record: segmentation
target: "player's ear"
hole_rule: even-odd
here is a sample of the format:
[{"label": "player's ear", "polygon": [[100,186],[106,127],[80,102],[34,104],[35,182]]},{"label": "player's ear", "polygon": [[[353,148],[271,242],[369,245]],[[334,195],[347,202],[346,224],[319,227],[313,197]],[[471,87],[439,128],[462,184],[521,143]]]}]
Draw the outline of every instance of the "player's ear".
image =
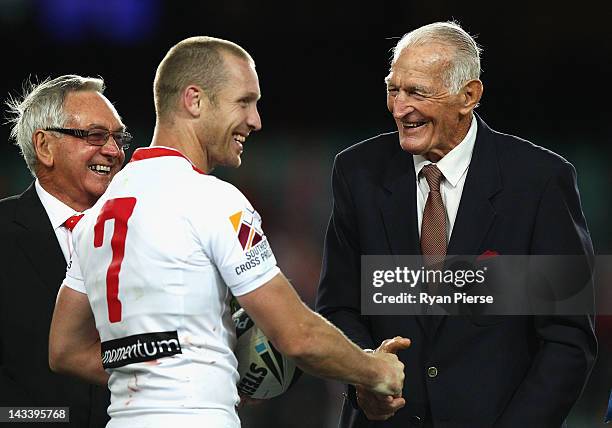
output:
[{"label": "player's ear", "polygon": [[204,101],[205,95],[200,87],[196,85],[190,85],[182,92],[181,101],[183,106],[187,112],[194,117],[199,117],[201,113],[202,105]]}]

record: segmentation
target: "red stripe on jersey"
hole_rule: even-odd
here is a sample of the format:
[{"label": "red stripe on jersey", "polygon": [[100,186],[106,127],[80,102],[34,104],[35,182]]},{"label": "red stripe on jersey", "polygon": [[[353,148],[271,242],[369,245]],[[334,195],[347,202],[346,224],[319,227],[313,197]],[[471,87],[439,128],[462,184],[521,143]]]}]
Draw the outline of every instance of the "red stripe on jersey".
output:
[{"label": "red stripe on jersey", "polygon": [[142,160],[166,156],[181,157],[187,160],[191,165],[194,170],[199,173],[204,175],[207,174],[192,164],[189,158],[188,158],[179,151],[175,149],[164,147],[146,147],[144,148],[139,148],[135,150],[129,162],[139,161]]}]

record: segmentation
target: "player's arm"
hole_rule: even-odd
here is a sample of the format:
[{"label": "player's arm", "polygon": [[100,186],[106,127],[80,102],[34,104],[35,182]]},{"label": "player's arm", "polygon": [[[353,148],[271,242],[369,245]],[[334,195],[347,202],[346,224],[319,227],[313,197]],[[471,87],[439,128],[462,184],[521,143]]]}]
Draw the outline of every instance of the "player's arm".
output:
[{"label": "player's arm", "polygon": [[[384,394],[400,396],[404,378],[403,365],[393,353],[367,354],[349,340],[335,327],[323,318],[309,309],[301,300],[293,288],[282,274],[278,274],[264,285],[249,293],[238,297],[238,301],[279,351],[291,358],[305,371],[317,376],[333,379],[352,384],[359,384],[370,390]],[[407,348],[411,342],[407,339],[396,338],[398,349]]]},{"label": "player's arm", "polygon": [[[404,378],[403,366],[394,354],[368,355],[348,339],[336,328],[320,316],[311,311],[300,299],[285,277],[279,273],[273,254],[261,227],[261,219],[245,197],[234,187],[225,183],[205,182],[209,187],[207,200],[215,200],[215,191],[224,203],[215,205],[207,204],[204,210],[198,205],[194,206],[194,217],[199,220],[193,222],[195,235],[200,237],[203,250],[211,259],[241,305],[280,352],[293,359],[305,371],[318,376],[334,379],[353,384],[362,384],[368,388],[389,395],[400,395]],[[399,346],[408,347],[410,341],[398,338]],[[250,230],[250,239],[244,239],[247,235],[244,230]],[[259,242],[253,244],[256,234]]]},{"label": "player's arm", "polygon": [[102,366],[100,338],[96,329],[94,319],[87,295],[62,285],[59,292],[51,324],[49,343],[49,364],[52,371],[76,376],[89,382],[103,385],[107,384],[109,375],[105,372]]}]

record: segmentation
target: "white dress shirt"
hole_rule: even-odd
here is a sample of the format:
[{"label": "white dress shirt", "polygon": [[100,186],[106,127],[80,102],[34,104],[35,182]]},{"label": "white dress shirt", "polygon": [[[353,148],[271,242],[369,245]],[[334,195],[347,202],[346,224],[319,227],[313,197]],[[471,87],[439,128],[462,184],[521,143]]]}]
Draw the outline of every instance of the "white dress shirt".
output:
[{"label": "white dress shirt", "polygon": [[[474,115],[469,129],[463,140],[440,160],[436,164],[443,175],[443,180],[441,181],[440,190],[446,212],[447,236],[447,243],[449,242],[452,232],[461,198],[464,185],[472,155],[477,133],[477,122]],[[425,177],[419,175],[422,168],[427,165],[432,163],[424,157],[420,155],[413,156],[417,184],[417,198],[418,230],[420,238],[423,214],[429,191],[429,186]]]},{"label": "white dress shirt", "polygon": [[49,218],[54,231],[66,261],[68,263],[70,259],[72,251],[72,245],[71,232],[66,228],[62,226],[65,221],[73,215],[80,214],[68,206],[46,191],[41,185],[38,179],[35,182],[35,189]]}]

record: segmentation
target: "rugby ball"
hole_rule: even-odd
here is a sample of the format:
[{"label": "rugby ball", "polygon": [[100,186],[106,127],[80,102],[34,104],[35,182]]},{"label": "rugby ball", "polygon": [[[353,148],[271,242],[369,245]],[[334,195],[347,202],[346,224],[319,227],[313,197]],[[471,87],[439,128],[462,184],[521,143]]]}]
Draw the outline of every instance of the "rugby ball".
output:
[{"label": "rugby ball", "polygon": [[240,308],[232,316],[236,329],[237,343],[235,349],[235,353],[238,363],[239,380],[237,387],[240,393],[256,399],[266,399],[278,396],[283,393],[293,385],[301,375],[301,371],[292,360],[286,357],[276,350],[268,339],[254,323],[244,310]]}]

